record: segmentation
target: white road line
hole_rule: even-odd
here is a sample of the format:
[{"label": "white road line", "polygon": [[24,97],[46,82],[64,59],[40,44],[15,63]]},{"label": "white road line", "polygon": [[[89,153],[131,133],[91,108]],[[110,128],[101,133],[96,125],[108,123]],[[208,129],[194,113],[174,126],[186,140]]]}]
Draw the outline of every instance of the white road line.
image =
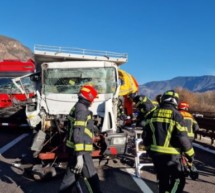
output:
[{"label": "white road line", "polygon": [[[125,168],[126,171],[128,171],[126,172],[130,174],[133,179],[142,191],[144,193],[153,193],[153,192],[149,187],[144,181],[143,179],[136,177],[135,172],[136,171],[132,168]],[[215,150],[212,150],[196,143],[193,143],[193,146],[201,149],[210,153],[211,153],[215,154]]]},{"label": "white road line", "polygon": [[128,172],[136,183],[143,193],[153,193],[153,192],[147,185],[144,181],[143,179],[139,178],[135,175],[134,174],[135,172],[133,168],[126,168],[125,170]]},{"label": "white road line", "polygon": [[193,146],[208,152],[214,154],[215,154],[215,150],[210,149],[196,143],[193,143]]},{"label": "white road line", "polygon": [[0,156],[2,154],[12,147],[17,143],[29,135],[30,134],[25,133],[27,134],[23,134],[18,137],[12,141],[1,148],[0,149]]}]

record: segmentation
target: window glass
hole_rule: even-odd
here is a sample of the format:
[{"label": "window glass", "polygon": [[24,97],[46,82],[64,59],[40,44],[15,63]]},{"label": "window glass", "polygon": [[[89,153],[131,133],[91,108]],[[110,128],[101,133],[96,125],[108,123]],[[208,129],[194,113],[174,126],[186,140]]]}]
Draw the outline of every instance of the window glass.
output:
[{"label": "window glass", "polygon": [[18,81],[17,84],[21,85],[21,86],[25,91],[27,93],[33,93],[35,90],[35,81],[34,83],[28,75],[27,77],[25,77],[21,78],[21,82]]},{"label": "window glass", "polygon": [[13,93],[21,93],[19,89],[14,85],[11,79],[12,78],[0,78],[0,93],[12,94]]},{"label": "window glass", "polygon": [[45,93],[55,93],[74,94],[78,94],[81,86],[84,84],[92,84],[97,90],[99,94],[115,93],[117,87],[116,76],[116,69],[112,67],[107,67],[109,68],[87,68],[53,69],[48,69],[44,71],[44,81],[43,88]]}]

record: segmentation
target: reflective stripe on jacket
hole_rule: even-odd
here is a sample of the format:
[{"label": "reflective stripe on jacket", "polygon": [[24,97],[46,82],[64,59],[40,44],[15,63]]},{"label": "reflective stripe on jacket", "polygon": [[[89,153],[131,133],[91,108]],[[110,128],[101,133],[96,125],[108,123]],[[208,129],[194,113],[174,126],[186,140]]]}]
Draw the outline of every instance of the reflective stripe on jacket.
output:
[{"label": "reflective stripe on jacket", "polygon": [[141,101],[140,99],[139,103],[138,101],[136,105],[142,114],[144,114],[144,116],[154,110],[156,107],[153,103],[148,97],[144,96],[143,97]]},{"label": "reflective stripe on jacket", "polygon": [[183,118],[181,114],[170,104],[163,104],[162,106],[154,110],[147,118],[145,126],[143,133],[143,140],[144,144],[150,152],[155,152],[163,154],[169,154],[178,155],[182,153],[183,152],[189,156],[193,156],[194,155],[194,151],[191,143],[187,135],[187,131],[186,127],[182,124],[183,122]]},{"label": "reflective stripe on jacket", "polygon": [[188,136],[192,139],[194,138],[194,134],[199,128],[198,124],[194,118],[189,112],[182,110],[180,110],[180,112],[182,115],[184,119],[184,124],[187,128]]},{"label": "reflective stripe on jacket", "polygon": [[77,152],[91,152],[93,149],[92,141],[93,135],[93,127],[92,112],[88,110],[88,105],[84,104],[79,101],[71,110],[69,116],[70,123],[70,127],[68,130],[68,135],[66,143],[67,146],[73,149]]},{"label": "reflective stripe on jacket", "polygon": [[[136,105],[138,110],[139,110],[139,113],[137,117],[137,125],[142,125],[141,121],[142,122],[144,122],[147,116],[156,109],[156,107],[149,98],[143,95],[139,98],[143,98],[142,99],[138,101]],[[144,126],[144,123],[143,124]]]}]

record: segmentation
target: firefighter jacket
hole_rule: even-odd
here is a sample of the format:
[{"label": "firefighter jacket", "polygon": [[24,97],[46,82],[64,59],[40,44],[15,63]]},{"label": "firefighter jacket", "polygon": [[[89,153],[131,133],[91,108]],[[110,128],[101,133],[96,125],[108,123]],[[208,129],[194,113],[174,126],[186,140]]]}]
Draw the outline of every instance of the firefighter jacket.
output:
[{"label": "firefighter jacket", "polygon": [[92,117],[92,112],[88,109],[90,105],[90,102],[83,98],[79,97],[79,101],[76,104],[71,110],[69,115],[69,119],[70,125],[68,129],[68,134],[66,144],[66,146],[73,149],[77,154],[77,155],[86,153],[87,152],[92,152],[93,148],[92,142],[93,134],[93,128],[94,123]]},{"label": "firefighter jacket", "polygon": [[143,123],[146,118],[150,113],[156,109],[156,107],[151,100],[147,97],[143,95],[144,96],[141,96],[139,101],[138,101],[136,105],[139,112],[137,118],[137,125],[142,125],[145,123]]},{"label": "firefighter jacket", "polygon": [[164,103],[160,107],[155,109],[147,118],[145,126],[143,133],[143,142],[147,150],[152,154],[157,155],[161,154],[172,155],[179,155],[184,152],[187,157],[192,159],[194,155],[194,150],[190,141],[187,135],[187,130],[183,123],[183,118],[179,111],[172,104]]},{"label": "firefighter jacket", "polygon": [[197,122],[194,118],[189,112],[182,110],[180,110],[180,112],[182,115],[184,119],[184,125],[187,127],[188,137],[193,140],[194,138],[194,134],[199,128],[199,126]]}]

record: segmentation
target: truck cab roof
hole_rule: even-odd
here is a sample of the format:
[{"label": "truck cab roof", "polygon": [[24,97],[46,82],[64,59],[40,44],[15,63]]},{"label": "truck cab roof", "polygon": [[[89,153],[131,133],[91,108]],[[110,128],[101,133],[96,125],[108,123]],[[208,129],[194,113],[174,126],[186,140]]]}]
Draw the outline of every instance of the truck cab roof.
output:
[{"label": "truck cab roof", "polygon": [[67,47],[48,46],[42,45],[36,45],[35,44],[34,49],[35,62],[40,65],[45,62],[70,61],[108,61],[116,63],[118,67],[119,66],[127,62],[128,60],[128,55],[124,53],[120,53],[105,51],[90,50],[86,49]]}]

